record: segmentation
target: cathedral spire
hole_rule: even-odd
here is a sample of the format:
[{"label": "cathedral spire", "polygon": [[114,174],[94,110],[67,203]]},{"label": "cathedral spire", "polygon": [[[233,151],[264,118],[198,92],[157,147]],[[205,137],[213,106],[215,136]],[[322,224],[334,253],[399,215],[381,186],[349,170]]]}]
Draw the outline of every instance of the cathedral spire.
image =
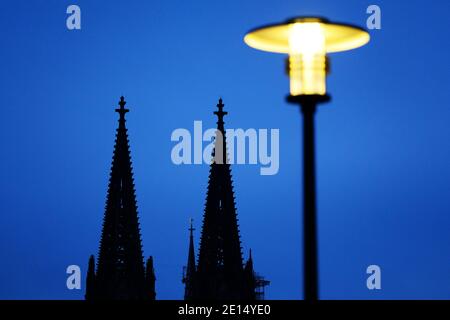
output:
[{"label": "cathedral spire", "polygon": [[[213,113],[218,116],[216,136],[213,154],[214,161],[211,163],[203,221],[198,261],[194,281],[191,299],[225,300],[234,299],[255,299],[255,288],[254,283],[250,283],[244,269],[235,203],[230,164],[226,160],[226,141],[223,117],[228,113],[223,110],[224,106],[222,99],[218,100],[217,108],[219,109]],[[217,157],[219,150],[224,157]]]},{"label": "cathedral spire", "polygon": [[189,253],[188,259],[187,272],[188,274],[192,274],[195,273],[196,266],[195,263],[195,255],[194,242],[193,231],[195,231],[195,229],[193,226],[193,220],[191,217],[190,222],[190,229],[189,227],[190,234]]},{"label": "cathedral spire", "polygon": [[245,268],[246,276],[250,278],[253,281],[255,281],[254,277],[253,260],[252,255],[252,251],[250,248],[249,253],[249,257],[246,263]]},{"label": "cathedral spire", "polygon": [[185,300],[191,300],[194,296],[194,287],[196,268],[195,256],[194,241],[193,231],[196,229],[193,226],[193,220],[191,217],[190,222],[190,228],[188,229],[190,233],[189,243],[188,260],[187,266],[183,273],[183,282],[185,285],[185,292],[184,296]]},{"label": "cathedral spire", "polygon": [[95,291],[94,293],[95,287],[95,259],[93,255],[91,255],[89,259],[88,267],[88,271],[86,279],[86,288],[85,299],[88,300],[92,300],[95,295]]},{"label": "cathedral spire", "polygon": [[145,279],[145,283],[147,290],[147,294],[151,301],[156,299],[155,283],[156,279],[153,262],[153,258],[151,255],[147,260],[146,266]]},{"label": "cathedral spire", "polygon": [[125,124],[125,115],[129,110],[125,108],[126,101],[121,97],[119,103],[120,108],[116,109],[119,114],[119,126],[117,130],[106,202],[100,246],[97,266],[97,270],[93,272],[93,256],[90,260],[88,277],[91,277],[89,291],[86,292],[86,299],[102,300],[123,299],[148,299],[149,295],[146,289],[144,264],[134,184],[128,140],[127,130]]}]

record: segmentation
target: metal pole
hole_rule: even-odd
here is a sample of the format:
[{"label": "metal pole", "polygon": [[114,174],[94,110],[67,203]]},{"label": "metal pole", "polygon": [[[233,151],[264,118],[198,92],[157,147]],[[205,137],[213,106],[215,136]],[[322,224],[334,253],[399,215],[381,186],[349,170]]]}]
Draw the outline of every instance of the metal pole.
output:
[{"label": "metal pole", "polygon": [[317,246],[316,200],[315,162],[315,144],[314,119],[316,108],[316,103],[311,101],[301,103],[301,109],[303,116],[303,215],[304,267],[304,296],[305,300],[318,300],[318,279]]},{"label": "metal pole", "polygon": [[317,104],[330,101],[329,95],[301,95],[299,96],[288,96],[288,102],[295,103],[300,105],[303,119],[303,239],[304,293],[304,299],[311,301],[317,300],[319,296],[318,283],[318,256],[317,233],[316,200],[315,152],[315,139],[314,120]]}]

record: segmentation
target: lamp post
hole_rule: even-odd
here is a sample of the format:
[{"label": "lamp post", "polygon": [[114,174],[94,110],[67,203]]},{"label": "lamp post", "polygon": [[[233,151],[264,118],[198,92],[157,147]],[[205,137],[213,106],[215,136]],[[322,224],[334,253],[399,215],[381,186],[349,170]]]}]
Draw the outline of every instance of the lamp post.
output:
[{"label": "lamp post", "polygon": [[304,300],[318,300],[318,295],[317,229],[316,216],[315,147],[314,126],[314,117],[317,105],[329,101],[330,97],[326,91],[326,76],[329,70],[328,53],[350,50],[364,45],[369,42],[370,36],[364,29],[347,24],[332,23],[323,18],[311,17],[300,17],[288,20],[284,23],[265,26],[255,29],[247,33],[244,39],[245,43],[251,47],[265,51],[288,54],[286,67],[290,80],[290,94],[287,98],[287,102],[299,104],[303,117],[303,235],[304,253]]}]

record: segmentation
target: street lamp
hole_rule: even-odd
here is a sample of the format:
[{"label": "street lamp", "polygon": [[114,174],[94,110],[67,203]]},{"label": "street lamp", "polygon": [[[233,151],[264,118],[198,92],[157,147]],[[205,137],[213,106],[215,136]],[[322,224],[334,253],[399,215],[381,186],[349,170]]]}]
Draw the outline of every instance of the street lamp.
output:
[{"label": "street lamp", "polygon": [[317,236],[316,217],[316,201],[314,123],[314,116],[317,104],[329,101],[330,97],[326,90],[326,76],[329,70],[328,53],[344,51],[360,47],[369,42],[370,36],[364,29],[347,24],[332,23],[323,18],[311,17],[300,17],[288,20],[284,23],[265,26],[255,29],[247,33],[244,39],[245,43],[253,48],[265,51],[288,54],[286,67],[290,80],[290,94],[287,98],[288,102],[299,104],[303,115],[303,196],[304,260],[304,296],[306,300],[317,300],[318,296]]}]

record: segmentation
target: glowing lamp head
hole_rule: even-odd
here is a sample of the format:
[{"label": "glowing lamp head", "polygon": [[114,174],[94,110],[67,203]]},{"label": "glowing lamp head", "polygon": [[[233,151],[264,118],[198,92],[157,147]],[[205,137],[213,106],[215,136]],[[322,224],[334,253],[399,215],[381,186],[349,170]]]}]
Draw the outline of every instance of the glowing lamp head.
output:
[{"label": "glowing lamp head", "polygon": [[285,23],[266,26],[252,30],[244,38],[245,43],[251,47],[265,51],[289,54],[287,66],[290,79],[290,96],[309,95],[326,95],[327,53],[350,50],[364,45],[370,40],[370,36],[365,30],[351,25],[331,23],[324,19],[312,17],[302,17],[289,20]]}]

